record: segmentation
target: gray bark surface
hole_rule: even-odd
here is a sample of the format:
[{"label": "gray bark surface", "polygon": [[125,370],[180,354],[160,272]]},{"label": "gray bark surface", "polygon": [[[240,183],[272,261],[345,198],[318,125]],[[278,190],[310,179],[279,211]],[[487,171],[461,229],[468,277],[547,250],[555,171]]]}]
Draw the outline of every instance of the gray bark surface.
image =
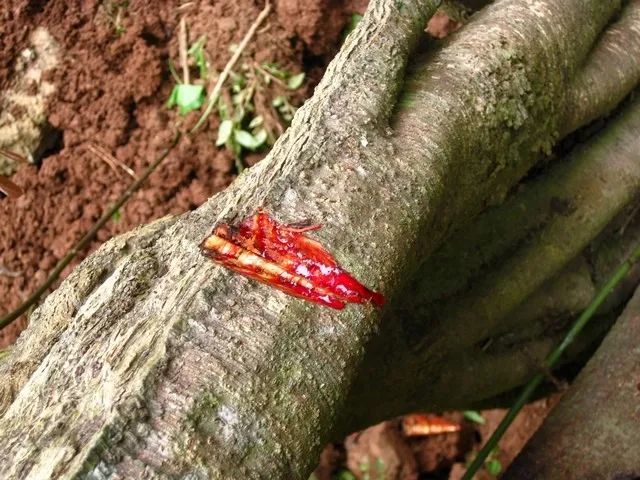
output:
[{"label": "gray bark surface", "polygon": [[410,79],[402,85],[411,49],[438,2],[426,0],[376,0],[329,67],[313,98],[297,112],[291,128],[281,137],[265,160],[239,177],[233,185],[194,212],[175,218],[167,218],[114,239],[84,261],[32,316],[30,325],[0,369],[4,384],[0,385],[0,478],[305,478],[323,445],[339,428],[348,394],[372,341],[389,318],[368,304],[335,311],[301,301],[222,269],[201,257],[197,245],[217,221],[235,222],[263,206],[283,223],[311,219],[325,225],[315,236],[333,252],[341,264],[366,284],[394,299],[443,239],[487,206],[499,202],[556,140],[570,83],[620,4],[618,0],[504,0],[484,9],[443,47],[412,63]]}]

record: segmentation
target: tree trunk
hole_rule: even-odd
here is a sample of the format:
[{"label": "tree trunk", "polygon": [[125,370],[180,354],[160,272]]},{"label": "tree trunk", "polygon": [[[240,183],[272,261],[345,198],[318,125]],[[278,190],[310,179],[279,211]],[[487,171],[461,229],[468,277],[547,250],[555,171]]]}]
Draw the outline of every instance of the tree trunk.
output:
[{"label": "tree trunk", "polygon": [[[503,198],[556,141],[567,116],[566,106],[587,56],[620,5],[620,0],[503,0],[480,11],[469,24],[443,46],[432,46],[424,56],[411,59],[411,73],[404,77],[409,56],[437,0],[373,0],[367,13],[327,70],[324,79],[265,160],[239,177],[233,185],[192,213],[165,219],[111,240],[79,266],[31,317],[31,323],[0,370],[7,382],[0,386],[0,478],[170,478],[304,478],[312,467],[321,446],[339,430],[351,388],[369,349],[394,316],[394,306],[432,252],[454,231]],[[350,306],[340,312],[310,304],[233,274],[205,260],[197,246],[217,221],[235,222],[260,207],[268,209],[283,223],[309,219],[325,224],[316,235],[357,278],[386,294],[392,306],[381,313],[372,306]]]}]

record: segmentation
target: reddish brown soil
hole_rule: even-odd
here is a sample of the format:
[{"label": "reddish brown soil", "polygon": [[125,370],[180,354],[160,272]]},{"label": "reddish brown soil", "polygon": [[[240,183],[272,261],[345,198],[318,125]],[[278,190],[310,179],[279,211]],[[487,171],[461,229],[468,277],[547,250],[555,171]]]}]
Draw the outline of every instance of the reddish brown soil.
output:
[{"label": "reddish brown soil", "polygon": [[[56,263],[133,180],[121,171],[114,171],[91,151],[91,145],[97,146],[139,174],[167,144],[179,116],[164,105],[174,84],[166,64],[170,58],[178,65],[177,23],[183,14],[192,40],[207,35],[206,48],[212,67],[220,71],[228,60],[230,45],[239,42],[264,5],[262,1],[242,0],[204,0],[192,2],[189,10],[177,10],[181,2],[168,0],[153,2],[131,0],[121,16],[122,34],[118,34],[107,6],[122,3],[115,0],[25,0],[0,3],[0,88],[8,87],[16,57],[27,45],[29,34],[36,26],[45,26],[63,48],[62,63],[46,76],[59,88],[47,107],[49,123],[61,133],[61,142],[36,166],[23,166],[12,179],[27,192],[21,199],[0,199],[0,267],[20,274],[16,277],[0,274],[0,315],[16,307],[43,281]],[[236,174],[232,155],[213,146],[218,124],[217,117],[212,115],[206,128],[195,138],[185,139],[120,212],[119,219],[104,227],[90,247],[64,272],[63,278],[87,253],[112,236],[159,217],[191,210],[231,182]],[[340,41],[340,34],[358,2],[282,0],[276,7],[245,51],[245,59],[274,62],[292,72],[307,71],[308,82],[296,95],[298,104],[308,95]],[[0,333],[0,347],[10,344],[27,322],[23,319]],[[192,123],[198,115],[194,113],[185,122]],[[330,7],[332,15],[322,15]]]}]

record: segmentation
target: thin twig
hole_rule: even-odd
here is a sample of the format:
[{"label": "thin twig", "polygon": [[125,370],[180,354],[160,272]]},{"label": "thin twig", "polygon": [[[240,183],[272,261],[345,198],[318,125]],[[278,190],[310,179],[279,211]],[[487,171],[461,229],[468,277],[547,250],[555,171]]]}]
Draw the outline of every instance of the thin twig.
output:
[{"label": "thin twig", "polygon": [[186,86],[190,84],[190,78],[188,62],[187,45],[187,36],[186,21],[184,16],[180,18],[178,39],[179,45],[179,55],[183,73],[183,82]]},{"label": "thin twig", "polygon": [[627,275],[635,263],[640,262],[640,246],[639,244],[625,262],[617,269],[574,323],[559,346],[546,358],[544,365],[544,371],[539,373],[533,378],[528,383],[487,442],[478,453],[464,474],[461,480],[471,480],[484,463],[486,459],[495,448],[505,432],[520,411],[533,395],[538,387],[546,377],[546,371],[550,371],[557,363],[563,354],[592,317],[596,311],[614,289]]},{"label": "thin twig", "polygon": [[170,144],[158,157],[154,162],[147,167],[141,176],[130,185],[127,189],[119,198],[101,217],[91,228],[58,263],[44,283],[39,287],[16,309],[4,316],[0,318],[0,329],[4,328],[28,310],[32,305],[36,303],[44,292],[56,281],[63,270],[75,257],[84,247],[86,247],[100,229],[111,219],[113,215],[141,186],[151,174],[164,160],[176,145],[181,135],[180,132],[176,132]]},{"label": "thin twig", "polygon": [[114,173],[118,174],[117,167],[121,168],[125,172],[134,179],[137,178],[134,171],[129,167],[101,147],[93,143],[87,144],[87,149],[92,153],[105,162],[114,172]]},{"label": "thin twig", "polygon": [[9,150],[2,148],[0,148],[0,155],[1,155],[17,163],[27,163],[27,159],[21,155],[18,154]]},{"label": "thin twig", "polygon": [[[0,175],[0,192],[6,195],[6,196],[16,198],[20,196],[24,193],[23,189],[9,179],[5,177]],[[18,163],[22,162],[26,163],[26,158],[9,150],[0,147],[0,155],[3,156],[11,161]]]},{"label": "thin twig", "polygon": [[289,88],[287,84],[283,81],[274,75],[265,70],[256,62],[254,62],[254,68],[264,75],[269,77],[275,82],[282,86],[284,89],[288,90]]},{"label": "thin twig", "polygon": [[178,6],[177,11],[182,13],[192,8],[195,4],[193,1],[189,1],[191,2],[186,2]]},{"label": "thin twig", "polygon": [[232,69],[260,25],[268,15],[271,9],[271,3],[267,1],[264,8],[260,13],[247,32],[231,58],[219,76],[214,87],[209,96],[207,105],[199,120],[190,132],[192,134],[198,130],[204,123],[210,114],[218,100],[222,87],[229,75]]}]

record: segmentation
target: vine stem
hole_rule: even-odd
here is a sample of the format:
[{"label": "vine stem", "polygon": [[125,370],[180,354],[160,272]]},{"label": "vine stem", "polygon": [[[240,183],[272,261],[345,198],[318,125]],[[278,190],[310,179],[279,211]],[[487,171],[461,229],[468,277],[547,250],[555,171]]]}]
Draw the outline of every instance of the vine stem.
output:
[{"label": "vine stem", "polygon": [[612,291],[624,278],[636,262],[640,261],[640,245],[638,245],[627,259],[617,269],[598,292],[591,302],[573,324],[563,340],[553,352],[545,359],[542,371],[534,376],[524,388],[517,399],[486,443],[480,450],[463,475],[462,480],[471,480],[497,445],[500,440],[517,415],[532,396],[537,388],[546,377],[546,373],[554,367],[560,359],[562,355],[593,316],[596,311]]}]

